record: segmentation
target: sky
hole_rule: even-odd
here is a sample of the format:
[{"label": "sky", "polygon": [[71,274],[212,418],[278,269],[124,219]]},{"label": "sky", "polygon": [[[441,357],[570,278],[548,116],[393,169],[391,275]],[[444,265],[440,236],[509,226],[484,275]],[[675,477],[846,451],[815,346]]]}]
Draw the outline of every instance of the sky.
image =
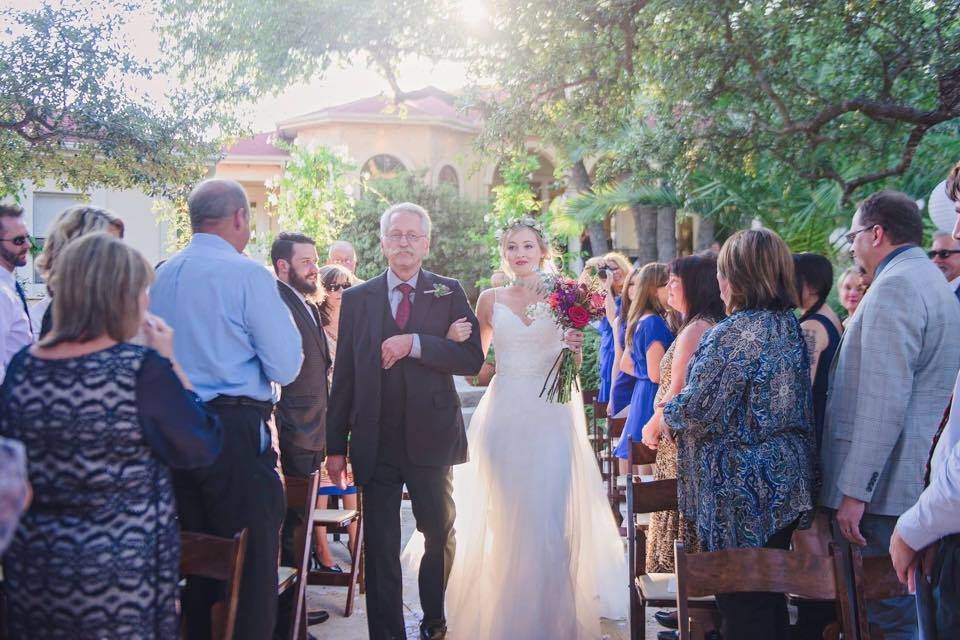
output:
[{"label": "sky", "polygon": [[[256,132],[272,130],[276,122],[325,107],[391,91],[388,83],[379,75],[358,62],[347,67],[329,69],[325,77],[308,83],[293,85],[278,96],[264,98],[254,105],[252,111],[252,127]],[[450,62],[435,63],[422,59],[411,59],[401,64],[398,70],[398,81],[401,88],[407,92],[431,85],[449,91],[460,88],[468,82],[465,68],[462,64]]]},{"label": "sky", "polygon": [[[332,66],[323,77],[291,86],[278,95],[264,97],[244,111],[249,114],[251,129],[257,132],[273,130],[277,122],[322,108],[392,91],[388,83],[359,59],[355,63],[343,66]],[[435,63],[425,59],[411,59],[401,63],[397,71],[400,88],[410,91],[430,85],[449,91],[459,89],[467,84],[466,68],[462,63],[446,62]],[[143,60],[157,60],[161,56],[159,35],[154,31],[155,19],[151,2],[145,2],[145,8],[133,14],[125,13],[126,21],[121,34],[135,56]],[[146,93],[152,99],[162,101],[162,96],[176,81],[160,74],[149,80],[136,80],[135,89]],[[39,4],[38,0],[0,0],[0,8],[35,9]],[[482,19],[484,15],[477,0],[463,0],[465,13],[470,20]],[[95,7],[89,0],[46,0],[55,5],[62,3],[76,6]],[[102,10],[93,7],[94,15],[103,15]],[[0,43],[11,35],[0,33]],[[113,1],[107,0],[103,4],[109,9]]]}]

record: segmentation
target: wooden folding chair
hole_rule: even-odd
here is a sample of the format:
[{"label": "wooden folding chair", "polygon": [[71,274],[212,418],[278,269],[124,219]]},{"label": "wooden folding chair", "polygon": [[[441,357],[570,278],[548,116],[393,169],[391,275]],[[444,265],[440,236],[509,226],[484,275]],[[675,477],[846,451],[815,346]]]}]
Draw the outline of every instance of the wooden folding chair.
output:
[{"label": "wooden folding chair", "polygon": [[719,593],[768,592],[798,595],[805,598],[836,602],[839,623],[844,639],[858,640],[855,603],[846,588],[847,565],[842,554],[831,544],[829,557],[785,550],[762,548],[744,548],[705,553],[687,554],[681,541],[675,541],[676,593],[680,640],[689,640],[693,637],[689,612],[691,598],[709,596]]},{"label": "wooden folding chair", "polygon": [[889,555],[864,557],[858,547],[850,545],[849,564],[854,590],[854,595],[858,614],[857,623],[860,640],[883,639],[882,632],[876,627],[868,624],[865,605],[870,602],[909,595],[908,588],[899,581]]},{"label": "wooden folding chair", "polygon": [[[677,509],[677,479],[656,480],[643,482],[631,473],[627,477],[626,489],[627,517],[625,522],[627,531],[630,605],[630,640],[644,640],[645,632],[646,610],[647,606],[662,607],[675,607],[675,595],[670,588],[676,574],[668,573],[647,574],[645,566],[646,540],[646,526],[649,522],[649,513]],[[714,597],[710,596],[690,602],[692,607],[708,609],[715,609]]]},{"label": "wooden folding chair", "polygon": [[278,595],[295,588],[293,607],[291,607],[291,619],[289,624],[290,640],[305,640],[307,636],[306,609],[305,595],[309,572],[309,565],[315,516],[315,505],[319,484],[320,471],[314,471],[308,478],[285,476],[287,509],[299,512],[304,522],[294,531],[293,550],[297,566],[291,567],[283,566],[279,567]]},{"label": "wooden folding chair", "polygon": [[616,486],[619,470],[618,458],[614,455],[614,449],[625,428],[626,418],[608,418],[606,434],[604,441],[604,450],[601,461],[601,473],[607,484],[608,497],[612,505],[618,508],[619,502]]},{"label": "wooden folding chair", "polygon": [[[596,390],[582,390],[582,399],[586,414],[588,435],[594,455],[600,465],[600,452],[603,441],[603,435],[600,430],[599,425],[601,419],[598,415],[596,408]],[[592,411],[587,412],[587,408],[592,408]]]},{"label": "wooden folding chair", "polygon": [[314,516],[314,525],[326,527],[327,533],[347,533],[351,523],[357,522],[356,535],[348,546],[351,558],[350,571],[345,573],[339,573],[316,571],[310,571],[307,582],[311,585],[337,586],[348,587],[344,616],[348,617],[352,616],[355,594],[358,580],[362,574],[363,548],[362,544],[364,532],[363,525],[362,500],[358,491],[357,498],[357,509],[316,509]]},{"label": "wooden folding chair", "polygon": [[247,540],[247,529],[243,529],[230,539],[194,532],[181,532],[180,537],[181,550],[180,561],[180,576],[192,576],[210,578],[224,582],[224,600],[213,605],[211,613],[212,640],[231,640],[233,636]]},{"label": "wooden folding chair", "polygon": [[[656,464],[656,451],[649,448],[641,442],[635,442],[629,436],[627,440],[628,460],[628,466],[632,475],[635,467],[639,466]],[[612,503],[617,504],[624,501],[626,496],[627,475],[623,475],[618,472],[615,479],[613,493],[610,498]],[[635,475],[633,476],[645,482],[653,480],[653,475]]]}]

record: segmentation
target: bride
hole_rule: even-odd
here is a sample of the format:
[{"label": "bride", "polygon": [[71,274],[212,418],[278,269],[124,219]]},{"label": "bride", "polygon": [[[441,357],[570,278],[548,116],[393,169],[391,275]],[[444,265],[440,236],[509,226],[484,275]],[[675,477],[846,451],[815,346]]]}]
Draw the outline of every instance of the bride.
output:
[{"label": "bride", "polygon": [[[579,356],[583,338],[579,331],[562,332],[549,317],[528,318],[527,307],[543,300],[540,272],[550,259],[550,247],[537,221],[527,218],[511,222],[502,232],[500,246],[504,270],[515,278],[512,285],[482,292],[476,308],[485,353],[493,343],[496,355],[496,373],[474,413],[468,433],[470,462],[454,468],[453,493],[456,506],[456,552],[447,587],[447,623],[451,639],[502,640],[594,640],[601,637],[600,617],[619,619],[626,617],[628,578],[622,543],[587,436],[583,403],[578,393],[566,404],[553,404],[539,397],[545,378],[564,344]],[[469,336],[469,323],[457,323],[448,335]],[[415,539],[407,548],[408,559],[422,543]]]}]

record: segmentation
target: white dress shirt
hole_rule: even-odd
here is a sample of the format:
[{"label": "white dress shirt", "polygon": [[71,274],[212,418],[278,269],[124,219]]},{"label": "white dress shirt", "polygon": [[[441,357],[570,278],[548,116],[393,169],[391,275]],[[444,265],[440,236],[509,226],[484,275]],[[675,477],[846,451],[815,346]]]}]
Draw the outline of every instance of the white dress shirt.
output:
[{"label": "white dress shirt", "polygon": [[[419,271],[411,278],[407,280],[401,280],[391,269],[387,269],[388,298],[393,317],[396,318],[397,311],[403,294],[397,287],[401,284],[405,283],[411,286],[413,290],[409,293],[409,298],[411,305],[411,310],[416,297],[416,291],[420,273]],[[413,334],[413,340],[409,357],[419,359],[421,355],[421,348],[419,334]]]},{"label": "white dress shirt", "polygon": [[4,268],[0,268],[0,341],[2,341],[2,352],[0,352],[0,382],[5,376],[7,367],[13,356],[25,346],[32,344],[33,336],[29,320],[21,299],[16,290],[16,282],[14,274]]},{"label": "white dress shirt", "polygon": [[920,550],[943,537],[960,532],[960,377],[959,375],[954,389],[953,402],[947,424],[941,434],[931,460],[931,481],[916,503],[899,518],[896,528],[906,543],[915,550]]},{"label": "white dress shirt", "polygon": [[281,280],[278,280],[290,289],[300,300],[308,312],[309,317],[317,324],[317,319],[314,314],[314,310],[308,302],[305,296],[302,294],[295,288],[289,284]]}]

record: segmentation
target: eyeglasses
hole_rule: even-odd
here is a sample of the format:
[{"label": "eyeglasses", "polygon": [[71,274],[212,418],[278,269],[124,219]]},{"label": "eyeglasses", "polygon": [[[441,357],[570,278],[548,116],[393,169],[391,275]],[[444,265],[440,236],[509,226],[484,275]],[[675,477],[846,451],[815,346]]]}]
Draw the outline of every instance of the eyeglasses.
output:
[{"label": "eyeglasses", "polygon": [[948,250],[945,249],[941,250],[932,250],[927,252],[928,257],[931,259],[938,258],[942,260],[946,260],[952,255],[960,253],[960,250]]},{"label": "eyeglasses", "polygon": [[844,235],[845,240],[849,243],[852,244],[856,236],[865,231],[870,230],[879,225],[870,225],[872,226],[865,227],[855,231],[852,231]]},{"label": "eyeglasses", "polygon": [[0,241],[6,242],[10,242],[14,245],[19,247],[25,244],[33,244],[32,238],[28,235],[22,235],[11,238],[0,238]]},{"label": "eyeglasses", "polygon": [[412,232],[404,233],[393,232],[386,235],[386,239],[393,243],[399,243],[402,239],[406,239],[407,242],[411,244],[426,237],[426,235],[413,233]]},{"label": "eyeglasses", "polygon": [[323,285],[326,290],[331,292],[345,290],[351,287],[351,283],[337,283],[329,285]]}]

